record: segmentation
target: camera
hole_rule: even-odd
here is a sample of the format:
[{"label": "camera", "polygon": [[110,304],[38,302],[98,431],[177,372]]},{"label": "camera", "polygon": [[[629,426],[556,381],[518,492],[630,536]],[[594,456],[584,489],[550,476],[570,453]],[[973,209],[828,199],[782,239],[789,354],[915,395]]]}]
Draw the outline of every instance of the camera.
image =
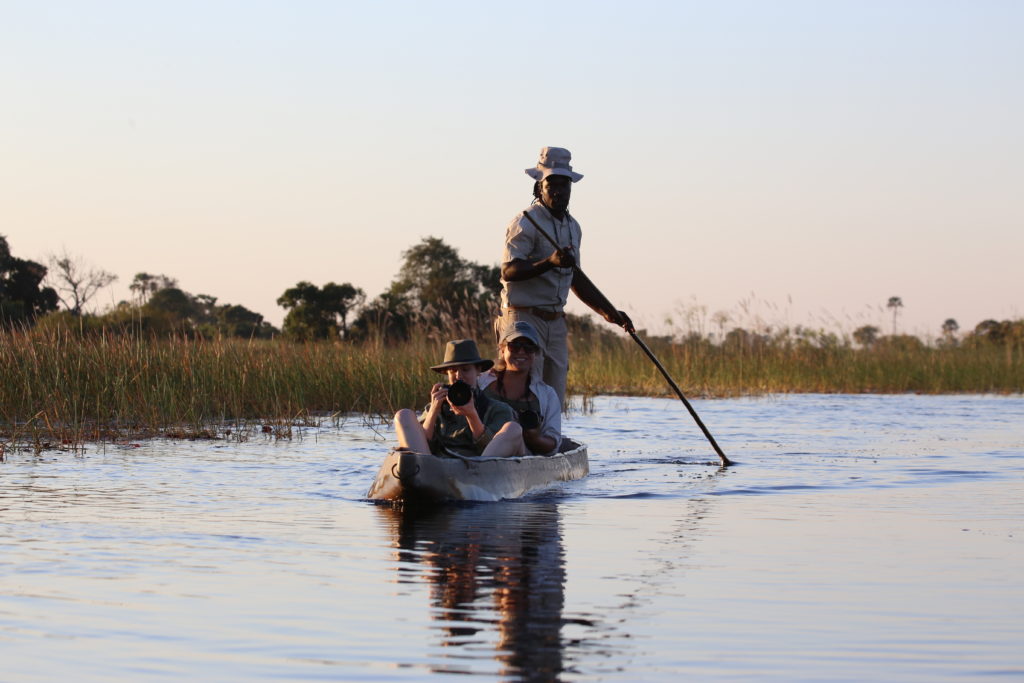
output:
[{"label": "camera", "polygon": [[529,409],[519,412],[519,423],[523,430],[533,429],[539,427],[541,423],[539,414],[535,411]]},{"label": "camera", "polygon": [[449,385],[443,385],[448,391],[448,401],[454,406],[462,406],[468,403],[472,398],[472,389],[468,384],[458,379],[457,381]]}]

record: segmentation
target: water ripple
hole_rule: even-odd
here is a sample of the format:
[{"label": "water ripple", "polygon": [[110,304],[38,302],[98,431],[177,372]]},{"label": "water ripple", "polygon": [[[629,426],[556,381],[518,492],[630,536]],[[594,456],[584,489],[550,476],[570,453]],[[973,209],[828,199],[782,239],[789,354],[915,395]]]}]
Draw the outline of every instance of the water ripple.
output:
[{"label": "water ripple", "polygon": [[565,430],[590,445],[591,475],[516,502],[457,505],[417,515],[365,502],[365,493],[391,439],[390,426],[368,428],[353,420],[341,429],[299,429],[297,440],[233,443],[152,441],[135,448],[97,448],[80,455],[11,453],[0,465],[0,571],[6,578],[0,601],[5,680],[100,680],[168,677],[210,679],[418,679],[443,671],[490,679],[678,680],[682,678],[817,680],[844,676],[850,680],[937,680],[1021,671],[1019,566],[1024,553],[1024,508],[1018,491],[1024,468],[1024,398],[806,395],[695,402],[695,407],[737,467],[721,468],[708,442],[676,400],[600,397],[592,413],[569,415]]}]

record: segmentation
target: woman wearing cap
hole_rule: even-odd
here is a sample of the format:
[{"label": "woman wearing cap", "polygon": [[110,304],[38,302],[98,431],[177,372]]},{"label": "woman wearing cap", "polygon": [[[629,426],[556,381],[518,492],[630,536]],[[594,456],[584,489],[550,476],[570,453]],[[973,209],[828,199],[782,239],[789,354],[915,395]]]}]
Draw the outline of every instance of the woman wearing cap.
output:
[{"label": "woman wearing cap", "polygon": [[[517,456],[525,454],[522,432],[509,405],[487,398],[477,388],[477,378],[492,366],[493,362],[480,357],[475,341],[466,339],[447,342],[444,361],[430,369],[447,376],[448,384],[436,383],[431,390],[431,399],[420,418],[410,409],[398,410],[394,419],[399,447],[420,453],[444,454],[450,451],[467,456]],[[458,399],[456,390],[449,396],[450,386],[460,381],[469,386],[471,399],[463,403]]]},{"label": "woman wearing cap", "polygon": [[533,454],[550,455],[556,452],[561,441],[561,403],[554,389],[539,379],[530,379],[531,371],[540,349],[539,339],[536,330],[529,322],[519,320],[507,325],[499,340],[499,358],[502,368],[483,375],[477,380],[485,396],[495,402],[503,402],[512,407],[518,417],[526,450]]}]

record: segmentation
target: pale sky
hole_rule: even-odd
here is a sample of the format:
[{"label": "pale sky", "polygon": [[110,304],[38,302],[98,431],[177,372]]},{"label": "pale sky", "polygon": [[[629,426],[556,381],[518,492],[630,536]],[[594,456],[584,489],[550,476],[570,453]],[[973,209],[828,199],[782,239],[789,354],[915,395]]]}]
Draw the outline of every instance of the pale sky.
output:
[{"label": "pale sky", "polygon": [[800,324],[848,331],[867,323],[891,332],[888,297],[903,298],[900,330],[934,336],[950,316],[966,330],[983,319],[1024,317],[1024,200],[1024,1],[556,2],[552,3],[253,1],[0,1],[0,228],[16,256],[38,260],[63,249],[121,277],[99,304],[127,298],[130,279],[139,271],[175,276],[183,289],[254,309],[276,325],[285,316],[275,299],[299,280],[350,282],[375,297],[395,278],[403,251],[427,236],[439,236],[476,263],[498,263],[506,224],[529,203],[532,182],[524,173],[543,145],[568,146],[583,180],[575,186],[570,209],[584,227],[582,265],[593,281],[640,325],[662,332],[669,317],[678,328],[689,310],[726,311],[739,323]]}]

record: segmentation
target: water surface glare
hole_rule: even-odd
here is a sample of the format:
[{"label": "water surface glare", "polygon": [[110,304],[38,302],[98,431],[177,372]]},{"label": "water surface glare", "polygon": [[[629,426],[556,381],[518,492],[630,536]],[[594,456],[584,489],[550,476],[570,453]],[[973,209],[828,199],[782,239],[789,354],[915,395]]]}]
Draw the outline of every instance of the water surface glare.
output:
[{"label": "water surface glare", "polygon": [[363,500],[393,434],[352,421],[340,428],[307,429],[300,439],[235,443],[151,441],[72,454],[10,455],[0,465],[0,681],[201,679],[205,680],[415,680],[449,672],[486,680],[803,680],[1024,680],[1024,397],[796,395],[693,403],[735,466],[724,470],[678,400],[599,397],[591,414],[570,416],[565,431],[590,445],[591,476],[520,501],[454,506],[428,514],[408,515]]}]

